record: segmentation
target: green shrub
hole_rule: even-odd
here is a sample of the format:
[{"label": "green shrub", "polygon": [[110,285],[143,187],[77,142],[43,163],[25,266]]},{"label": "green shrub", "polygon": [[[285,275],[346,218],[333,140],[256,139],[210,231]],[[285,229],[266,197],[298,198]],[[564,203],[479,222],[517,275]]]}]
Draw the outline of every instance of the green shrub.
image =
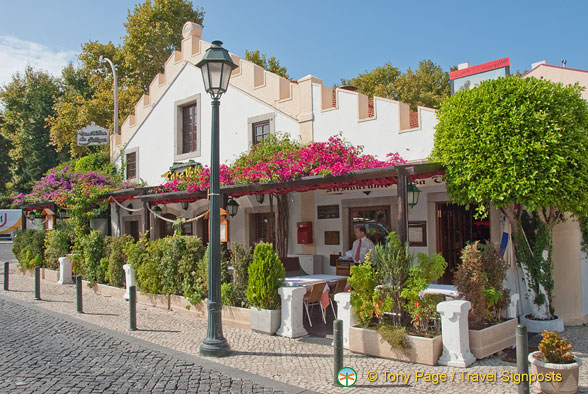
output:
[{"label": "green shrub", "polygon": [[18,230],[16,233],[13,248],[13,253],[18,260],[20,265],[24,269],[31,269],[37,266],[42,267],[44,266],[45,238],[46,232],[42,230],[26,229],[28,230]]},{"label": "green shrub", "polygon": [[256,246],[253,257],[253,261],[248,269],[249,276],[247,292],[247,297],[251,305],[260,309],[279,309],[281,304],[278,289],[282,286],[285,276],[285,270],[281,261],[273,249],[273,244],[261,242]]},{"label": "green shrub", "polygon": [[105,237],[106,245],[106,254],[108,263],[107,276],[107,280],[110,285],[118,287],[124,287],[125,283],[125,274],[123,269],[123,265],[127,264],[127,257],[124,251],[124,249],[127,243],[134,243],[132,236],[126,234],[119,237]]},{"label": "green shrub", "polygon": [[236,301],[233,285],[232,283],[222,283],[221,288],[221,301],[223,305],[234,306],[235,304],[235,299]]},{"label": "green shrub", "polygon": [[[193,236],[180,237],[185,241],[185,251],[179,263],[178,269],[182,283],[180,283],[182,292],[186,298],[194,304],[199,303],[202,299],[202,293],[193,291],[196,288],[201,288],[203,269],[201,262],[205,254],[205,250],[200,238]],[[207,284],[207,276],[203,279]],[[206,261],[206,268],[208,263],[207,261]]]},{"label": "green shrub", "polygon": [[399,350],[405,353],[411,347],[406,334],[406,327],[395,326],[384,324],[378,327],[377,331],[381,337],[381,342],[387,342],[390,346],[391,350]]},{"label": "green shrub", "polygon": [[247,293],[248,277],[248,269],[253,259],[251,248],[247,248],[238,243],[234,242],[232,244],[231,264],[233,268],[233,288],[235,296],[235,306],[248,307]]},{"label": "green shrub", "polygon": [[447,267],[447,263],[441,255],[437,253],[430,257],[423,253],[418,253],[417,258],[419,264],[411,267],[409,277],[401,293],[402,297],[406,299],[405,307],[411,317],[412,325],[418,335],[426,336],[432,334],[436,334],[437,328],[430,325],[438,320],[438,313],[436,310],[436,306],[442,297],[435,295],[425,295],[421,296],[420,293],[426,289],[430,283],[440,278],[444,273]]},{"label": "green shrub", "polygon": [[137,269],[137,283],[142,293],[158,294],[160,293],[161,283],[161,273],[159,267],[155,261],[151,260],[147,260]]},{"label": "green shrub", "polygon": [[375,317],[380,318],[384,312],[390,312],[394,305],[392,298],[383,294],[380,289],[376,289],[376,272],[372,265],[371,259],[368,255],[363,263],[350,268],[351,277],[347,281],[352,287],[350,298],[351,305],[361,327],[369,327]]},{"label": "green shrub", "polygon": [[97,153],[93,153],[83,157],[82,157],[76,161],[74,170],[77,172],[90,172],[97,171],[112,176],[117,174],[117,169],[115,165],[110,161],[109,152],[99,152]]},{"label": "green shrub", "polygon": [[70,253],[71,247],[71,240],[69,234],[64,231],[56,229],[54,229],[47,232],[44,241],[45,252],[44,250],[45,264],[45,268],[56,269],[59,267],[59,263],[58,259],[65,256]]},{"label": "green shrub", "polygon": [[186,247],[185,238],[179,235],[163,238],[163,245],[164,245],[159,263],[162,276],[162,284],[161,289],[163,294],[169,295],[174,294],[178,294],[182,292],[183,282],[180,274],[179,267],[181,259],[184,257]]},{"label": "green shrub", "polygon": [[79,238],[82,253],[83,253],[81,261],[81,273],[85,280],[89,281],[92,285],[96,283],[105,283],[106,273],[108,269],[108,265],[105,258],[105,243],[100,231],[95,230],[90,232],[88,235],[82,236]]}]

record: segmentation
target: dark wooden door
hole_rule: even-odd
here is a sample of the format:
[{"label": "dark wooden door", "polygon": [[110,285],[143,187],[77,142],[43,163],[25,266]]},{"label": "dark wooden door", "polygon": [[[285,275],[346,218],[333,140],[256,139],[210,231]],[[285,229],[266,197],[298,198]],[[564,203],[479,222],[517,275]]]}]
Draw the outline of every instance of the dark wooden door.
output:
[{"label": "dark wooden door", "polygon": [[444,257],[448,264],[448,267],[444,276],[440,278],[439,283],[448,284],[453,284],[454,273],[461,261],[461,252],[464,246],[469,242],[482,241],[489,241],[490,235],[490,223],[488,218],[480,220],[475,220],[473,215],[474,209],[472,206],[468,211],[465,207],[450,203],[437,203],[436,209],[437,215],[437,251]]}]

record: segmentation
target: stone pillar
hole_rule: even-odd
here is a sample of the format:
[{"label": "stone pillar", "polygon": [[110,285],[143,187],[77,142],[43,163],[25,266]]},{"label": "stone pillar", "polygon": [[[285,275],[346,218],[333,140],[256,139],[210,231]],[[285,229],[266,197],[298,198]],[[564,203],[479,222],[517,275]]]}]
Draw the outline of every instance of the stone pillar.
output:
[{"label": "stone pillar", "polygon": [[443,352],[438,361],[438,365],[444,365],[463,368],[472,364],[476,359],[470,351],[469,338],[468,312],[471,306],[470,301],[458,300],[453,301],[445,301],[438,304],[437,309],[441,316],[443,348]]},{"label": "stone pillar", "polygon": [[67,257],[61,257],[58,259],[60,267],[59,278],[57,283],[62,285],[65,284],[73,284],[72,275],[72,261]]},{"label": "stone pillar", "polygon": [[122,266],[125,273],[126,291],[124,295],[124,299],[128,300],[130,296],[129,295],[131,286],[136,286],[135,275],[135,271],[131,264],[126,264]]},{"label": "stone pillar", "polygon": [[278,291],[281,297],[281,324],[276,334],[282,336],[291,338],[295,338],[307,335],[307,332],[303,325],[303,298],[306,293],[306,288],[302,287],[281,287]]},{"label": "stone pillar", "polygon": [[334,299],[337,305],[337,319],[342,320],[343,322],[343,342],[344,348],[349,349],[349,331],[350,327],[356,324],[356,318],[353,313],[352,308],[350,302],[350,292],[341,292],[335,294]]}]

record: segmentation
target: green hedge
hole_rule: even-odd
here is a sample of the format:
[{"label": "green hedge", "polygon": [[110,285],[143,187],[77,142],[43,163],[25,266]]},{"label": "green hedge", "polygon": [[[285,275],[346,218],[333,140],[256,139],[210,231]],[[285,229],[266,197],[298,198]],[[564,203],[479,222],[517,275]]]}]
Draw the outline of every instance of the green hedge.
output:
[{"label": "green hedge", "polygon": [[37,266],[44,267],[45,237],[46,232],[42,230],[25,229],[27,230],[17,230],[16,233],[13,245],[13,253],[18,260],[20,265],[24,269],[31,269]]},{"label": "green hedge", "polygon": [[52,269],[59,269],[59,258],[68,255],[71,249],[71,242],[70,235],[66,230],[53,229],[46,232],[44,243],[44,267]]}]

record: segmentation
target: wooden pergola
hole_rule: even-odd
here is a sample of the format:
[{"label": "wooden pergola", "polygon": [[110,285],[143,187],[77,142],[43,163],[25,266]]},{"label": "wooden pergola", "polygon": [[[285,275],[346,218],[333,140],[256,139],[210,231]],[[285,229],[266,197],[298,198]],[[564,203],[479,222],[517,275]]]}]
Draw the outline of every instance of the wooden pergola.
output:
[{"label": "wooden pergola", "polygon": [[[238,197],[248,195],[275,193],[279,194],[355,186],[366,186],[377,185],[386,186],[397,185],[398,189],[396,197],[397,213],[397,234],[403,243],[408,239],[408,207],[407,202],[408,180],[421,179],[444,174],[444,168],[438,163],[424,163],[369,169],[351,172],[341,175],[310,176],[275,182],[226,185],[221,187],[221,191],[224,196]],[[190,202],[205,199],[207,195],[206,191],[197,191],[193,192],[183,191],[163,193],[155,193],[153,188],[119,190],[108,195],[120,202],[129,199],[140,199],[146,209],[148,205]],[[146,231],[150,225],[149,211],[145,209],[143,213]]]}]

